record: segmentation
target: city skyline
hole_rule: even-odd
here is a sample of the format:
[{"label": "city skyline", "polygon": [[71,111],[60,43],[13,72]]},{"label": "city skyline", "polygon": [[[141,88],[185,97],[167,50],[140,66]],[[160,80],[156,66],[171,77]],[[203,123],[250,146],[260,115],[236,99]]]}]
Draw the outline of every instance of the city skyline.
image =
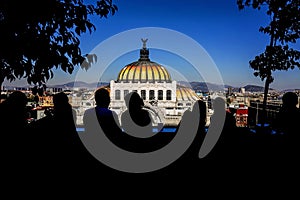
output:
[{"label": "city skyline", "polygon": [[[143,27],[159,27],[174,30],[186,35],[199,43],[210,56],[218,68],[225,84],[237,87],[241,87],[250,84],[255,85],[264,86],[264,82],[260,78],[253,75],[253,71],[249,66],[249,61],[262,52],[269,41],[267,36],[258,31],[260,26],[264,26],[269,23],[269,19],[263,10],[259,11],[249,8],[239,11],[235,0],[223,1],[219,0],[205,1],[190,0],[185,2],[164,0],[142,1],[134,0],[127,2],[117,0],[115,2],[119,9],[114,16],[110,16],[106,19],[93,19],[97,29],[92,35],[88,34],[84,34],[80,37],[82,54],[90,53],[97,45],[111,37],[125,31]],[[170,70],[171,74],[177,80],[176,70],[181,73],[185,73],[186,79],[194,81],[203,81],[195,76],[189,63],[176,55],[156,49],[150,49],[150,58],[154,61],[166,66],[175,69],[174,73]],[[280,90],[300,88],[300,69],[277,72],[273,73],[274,77],[274,81],[269,87]],[[132,51],[114,61],[108,68],[104,82],[112,80],[116,78],[120,69],[126,65],[138,59],[138,51]],[[66,83],[74,80],[76,73],[82,69],[76,68],[71,76],[60,70],[55,71],[54,78],[47,83],[49,85]],[[21,80],[10,83],[6,82],[2,85],[21,85],[27,83]],[[142,47],[141,38],[136,38],[137,47]],[[151,43],[156,42],[150,36],[148,43],[151,48]],[[119,46],[112,46],[110,50],[112,51]],[[299,49],[300,45],[296,44],[294,48]],[[88,83],[88,78],[81,80]],[[102,55],[98,55],[100,59]]]}]

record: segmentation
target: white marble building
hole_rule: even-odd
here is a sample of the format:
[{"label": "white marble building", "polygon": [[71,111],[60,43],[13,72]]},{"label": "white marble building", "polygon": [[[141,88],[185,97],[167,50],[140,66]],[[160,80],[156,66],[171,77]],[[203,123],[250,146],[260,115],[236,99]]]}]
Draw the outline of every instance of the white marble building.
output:
[{"label": "white marble building", "polygon": [[143,40],[143,47],[140,51],[140,57],[138,60],[127,65],[120,70],[117,80],[110,80],[110,92],[111,100],[110,109],[114,110],[120,116],[127,109],[124,100],[125,95],[133,91],[137,91],[144,101],[145,107],[151,113],[155,123],[163,123],[170,126],[178,124],[185,110],[191,108],[194,102],[199,98],[191,88],[178,85],[176,81],[171,79],[171,76],[165,67],[155,62],[152,62],[149,58],[149,51],[146,47],[146,40]]}]

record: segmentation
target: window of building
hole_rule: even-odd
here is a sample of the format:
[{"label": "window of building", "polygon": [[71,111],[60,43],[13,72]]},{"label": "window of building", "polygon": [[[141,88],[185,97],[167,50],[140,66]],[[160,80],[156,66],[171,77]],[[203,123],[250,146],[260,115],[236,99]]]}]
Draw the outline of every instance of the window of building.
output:
[{"label": "window of building", "polygon": [[124,98],[129,92],[129,90],[124,90]]},{"label": "window of building", "polygon": [[146,100],[146,90],[141,90],[141,98],[144,100]]},{"label": "window of building", "polygon": [[120,90],[116,90],[115,93],[115,100],[120,100]]},{"label": "window of building", "polygon": [[158,90],[158,100],[163,100],[163,90]]},{"label": "window of building", "polygon": [[155,98],[154,94],[154,90],[150,90],[149,93],[149,100],[154,100]]},{"label": "window of building", "polygon": [[171,100],[171,96],[172,92],[171,90],[167,90],[167,93],[166,100]]}]

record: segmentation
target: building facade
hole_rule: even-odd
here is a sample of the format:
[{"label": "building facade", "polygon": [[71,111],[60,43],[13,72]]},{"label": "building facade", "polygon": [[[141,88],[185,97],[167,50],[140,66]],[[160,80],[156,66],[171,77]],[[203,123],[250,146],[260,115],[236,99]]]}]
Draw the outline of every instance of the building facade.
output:
[{"label": "building facade", "polygon": [[145,107],[151,114],[155,124],[162,123],[166,126],[174,126],[178,125],[185,110],[190,109],[195,101],[199,99],[195,92],[189,87],[178,85],[176,81],[171,79],[171,76],[165,67],[157,63],[150,60],[149,55],[149,49],[146,48],[146,40],[143,40],[143,47],[140,51],[140,57],[138,60],[127,65],[120,70],[117,80],[110,80],[110,91],[111,101],[110,108],[116,112],[120,116],[127,108],[125,104],[124,97],[129,93],[133,91],[138,93],[144,101]]}]

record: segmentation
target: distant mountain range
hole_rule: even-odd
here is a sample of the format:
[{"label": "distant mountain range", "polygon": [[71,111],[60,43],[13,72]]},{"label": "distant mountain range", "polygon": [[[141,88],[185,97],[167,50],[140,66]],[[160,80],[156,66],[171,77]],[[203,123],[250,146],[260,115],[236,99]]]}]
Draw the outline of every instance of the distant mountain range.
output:
[{"label": "distant mountain range", "polygon": [[[224,85],[224,87],[221,85],[211,83],[199,82],[192,82],[178,81],[177,83],[182,86],[184,86],[189,87],[198,92],[220,91],[221,91],[225,89],[232,88],[233,93],[234,92],[238,92],[240,89],[240,87],[236,87],[228,85]],[[74,88],[94,88],[106,85],[109,85],[109,82],[88,83],[81,81],[72,81],[74,82],[69,82],[64,84],[50,85],[46,86],[49,88],[53,87],[67,89]],[[255,85],[247,85],[243,87],[245,91],[252,92],[262,92],[264,91],[264,87]],[[294,91],[296,89],[287,89],[280,92]],[[6,86],[5,88],[8,89],[12,89],[16,87],[14,86],[9,86],[11,87]],[[271,92],[272,90],[277,91],[272,88],[269,89]],[[22,86],[25,88],[31,87],[29,86]]]},{"label": "distant mountain range", "polygon": [[88,83],[81,81],[77,81],[75,82],[70,82],[63,84],[55,85],[47,86],[49,87],[66,88],[74,88],[72,87],[79,88],[92,88],[99,87],[104,85],[108,85],[110,83],[106,82],[102,82]]},{"label": "distant mountain range", "polygon": [[[193,90],[201,92],[208,92],[209,90],[216,91],[220,91],[224,90],[223,86],[215,84],[202,82],[189,82],[191,83],[183,82],[179,82],[179,84],[191,87]],[[247,85],[243,87],[246,90],[244,91],[253,92],[264,92],[264,87],[255,85]],[[225,89],[232,88],[233,93],[234,92],[238,92],[240,91],[240,87],[236,87],[228,85],[224,85]],[[276,91],[272,88],[268,89],[271,91],[273,90]]]},{"label": "distant mountain range", "polygon": [[[224,90],[223,86],[217,84],[201,82],[190,82],[178,81],[178,84],[183,86],[190,87],[194,90],[196,91],[203,92],[209,92],[209,90],[214,91],[220,91]],[[109,85],[109,83],[108,82],[94,83],[88,83],[81,81],[77,81],[75,82],[71,82],[59,85],[53,85],[48,87],[70,88],[76,87],[79,88],[92,88],[99,87],[105,85]],[[244,85],[245,91],[254,92],[262,92],[264,91],[264,87],[255,85],[246,85],[245,87]],[[224,85],[225,88],[232,88],[233,92],[237,92],[241,89],[238,87],[236,87],[228,85]],[[274,90],[271,87],[270,90]]]}]

